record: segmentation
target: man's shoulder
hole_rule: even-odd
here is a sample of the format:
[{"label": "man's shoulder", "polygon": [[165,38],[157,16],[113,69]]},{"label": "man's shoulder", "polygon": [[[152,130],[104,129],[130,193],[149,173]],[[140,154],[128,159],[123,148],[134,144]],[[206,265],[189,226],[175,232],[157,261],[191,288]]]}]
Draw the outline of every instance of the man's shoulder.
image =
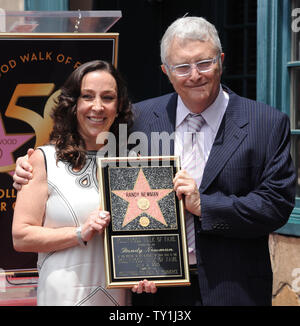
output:
[{"label": "man's shoulder", "polygon": [[266,116],[276,118],[282,118],[286,116],[286,114],[282,112],[277,108],[273,106],[258,100],[256,100],[238,95],[229,89],[227,89],[231,100],[230,99],[229,105],[233,106],[233,107],[237,106],[244,111],[245,114],[251,114],[249,115],[253,117],[255,116],[259,117],[260,116]]},{"label": "man's shoulder", "polygon": [[177,94],[174,92],[172,93],[170,93],[163,95],[147,99],[144,100],[136,103],[134,103],[134,107],[138,108],[139,109],[143,109],[151,107],[157,107],[157,105],[158,105],[162,106],[168,103],[169,103],[170,100],[174,98],[177,98]]},{"label": "man's shoulder", "polygon": [[171,93],[156,97],[147,99],[134,104],[133,107],[134,120],[134,124],[132,128],[134,130],[140,130],[145,128],[145,125],[149,125],[151,122],[156,121],[157,118],[166,119],[171,119],[175,117],[177,101],[178,96],[176,92]]}]

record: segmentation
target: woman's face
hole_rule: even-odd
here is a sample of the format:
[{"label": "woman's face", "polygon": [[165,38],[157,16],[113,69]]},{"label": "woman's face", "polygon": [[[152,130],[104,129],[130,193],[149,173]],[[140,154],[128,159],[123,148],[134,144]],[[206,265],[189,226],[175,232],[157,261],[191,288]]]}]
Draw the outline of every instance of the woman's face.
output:
[{"label": "woman's face", "polygon": [[97,71],[89,72],[83,77],[81,85],[81,94],[77,102],[77,112],[78,130],[85,142],[87,150],[97,150],[103,145],[95,143],[99,133],[109,131],[111,126],[116,118],[118,101],[117,86],[115,79],[109,72],[98,70]]}]

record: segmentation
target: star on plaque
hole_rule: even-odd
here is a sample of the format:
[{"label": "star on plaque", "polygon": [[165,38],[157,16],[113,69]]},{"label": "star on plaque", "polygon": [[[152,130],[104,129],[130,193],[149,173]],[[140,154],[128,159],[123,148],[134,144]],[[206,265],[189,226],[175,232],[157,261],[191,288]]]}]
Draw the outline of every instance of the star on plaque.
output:
[{"label": "star on plaque", "polygon": [[33,134],[7,134],[5,128],[4,123],[0,113],[0,138],[1,142],[0,153],[0,172],[8,172],[12,170],[14,170],[14,168],[13,164],[15,163],[13,155],[13,152],[24,144],[34,136]]},{"label": "star on plaque", "polygon": [[[134,189],[130,190],[112,190],[113,193],[128,202],[128,206],[123,222],[122,227],[126,226],[129,223],[138,217],[143,213],[146,213],[159,222],[167,226],[167,224],[159,206],[158,202],[168,194],[174,190],[172,189],[151,189],[142,169],[140,169],[138,175],[137,179],[134,186]],[[140,220],[140,224],[145,227],[149,225],[150,221],[146,216],[142,216]]]}]

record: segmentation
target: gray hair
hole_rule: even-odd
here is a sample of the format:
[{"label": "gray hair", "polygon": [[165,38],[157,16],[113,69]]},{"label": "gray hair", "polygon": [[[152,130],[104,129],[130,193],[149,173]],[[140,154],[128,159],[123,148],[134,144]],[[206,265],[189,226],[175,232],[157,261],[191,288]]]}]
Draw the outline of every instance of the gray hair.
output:
[{"label": "gray hair", "polygon": [[178,19],[171,24],[166,31],[162,38],[161,43],[161,60],[163,64],[167,64],[168,50],[174,38],[187,39],[193,40],[208,41],[210,40],[215,46],[219,54],[223,53],[222,52],[222,48],[218,33],[214,25],[210,23],[205,19],[201,17],[184,17]]}]

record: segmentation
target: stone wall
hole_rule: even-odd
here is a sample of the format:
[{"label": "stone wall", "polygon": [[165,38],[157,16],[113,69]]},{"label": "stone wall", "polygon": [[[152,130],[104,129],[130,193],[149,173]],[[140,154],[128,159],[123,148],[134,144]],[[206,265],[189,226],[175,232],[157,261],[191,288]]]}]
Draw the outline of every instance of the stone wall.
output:
[{"label": "stone wall", "polygon": [[0,0],[0,8],[7,10],[15,11],[16,10],[24,10],[24,0]]},{"label": "stone wall", "polygon": [[276,234],[271,234],[269,240],[270,252],[273,270],[273,306],[300,306],[300,238],[287,236]]}]

